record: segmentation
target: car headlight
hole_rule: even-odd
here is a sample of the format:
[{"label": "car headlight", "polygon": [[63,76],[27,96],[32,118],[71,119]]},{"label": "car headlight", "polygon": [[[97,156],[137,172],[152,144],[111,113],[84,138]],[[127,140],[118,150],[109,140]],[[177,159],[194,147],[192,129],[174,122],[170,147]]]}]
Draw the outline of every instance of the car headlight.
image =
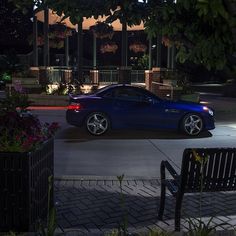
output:
[{"label": "car headlight", "polygon": [[212,116],[214,115],[214,114],[213,110],[205,106],[204,105],[203,110],[207,112]]}]

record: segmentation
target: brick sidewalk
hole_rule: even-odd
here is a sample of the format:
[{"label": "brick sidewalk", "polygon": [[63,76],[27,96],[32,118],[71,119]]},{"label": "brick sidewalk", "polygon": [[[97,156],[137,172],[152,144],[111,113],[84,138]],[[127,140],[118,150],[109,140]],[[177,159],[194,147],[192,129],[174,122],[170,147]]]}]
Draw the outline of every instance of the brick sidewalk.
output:
[{"label": "brick sidewalk", "polygon": [[[127,216],[128,226],[129,232],[143,232],[147,231],[151,228],[157,228],[169,231],[174,231],[174,198],[168,194],[166,201],[166,207],[164,215],[164,221],[158,221],[157,216],[157,211],[159,202],[160,190],[160,183],[157,179],[147,180],[124,180],[122,185],[125,198],[125,208],[121,208],[121,199],[119,183],[114,176],[114,179],[109,178],[99,179],[82,180],[78,179],[58,180],[55,181],[55,198],[57,206],[57,214],[59,227],[64,230],[75,229],[79,229],[82,235],[104,235],[104,232],[108,232],[118,227],[123,222],[123,216]],[[216,230],[232,229],[232,226],[236,225],[236,192],[221,192],[219,193],[202,193],[202,211],[201,216],[208,221],[213,215],[213,224],[227,223]],[[187,225],[184,218],[193,217],[200,217],[199,206],[200,194],[189,194],[184,197],[182,212],[181,228],[186,230]]]}]

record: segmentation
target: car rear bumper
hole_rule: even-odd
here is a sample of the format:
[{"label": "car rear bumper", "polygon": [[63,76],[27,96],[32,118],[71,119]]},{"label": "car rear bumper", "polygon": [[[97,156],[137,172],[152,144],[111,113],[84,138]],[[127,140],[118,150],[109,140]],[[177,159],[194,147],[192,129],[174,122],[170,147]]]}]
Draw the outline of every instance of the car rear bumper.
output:
[{"label": "car rear bumper", "polygon": [[84,123],[84,121],[86,117],[86,112],[82,111],[67,110],[66,113],[66,120],[68,124],[76,126],[82,126]]}]

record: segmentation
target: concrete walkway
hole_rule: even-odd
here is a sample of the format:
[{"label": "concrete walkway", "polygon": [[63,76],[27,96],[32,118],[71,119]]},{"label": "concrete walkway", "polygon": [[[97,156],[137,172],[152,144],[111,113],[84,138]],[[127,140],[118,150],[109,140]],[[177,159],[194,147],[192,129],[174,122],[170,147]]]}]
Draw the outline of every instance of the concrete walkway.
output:
[{"label": "concrete walkway", "polygon": [[[147,232],[151,229],[158,229],[168,231],[174,231],[174,198],[168,194],[166,200],[166,207],[163,221],[157,220],[157,212],[159,204],[160,192],[160,182],[156,179],[145,180],[145,179],[136,180],[128,179],[123,181],[122,188],[122,194],[124,194],[124,205],[122,199],[119,183],[116,178],[92,178],[87,176],[84,180],[75,178],[62,180],[56,180],[55,185],[58,224],[61,231],[73,231],[75,235],[102,235],[120,227],[126,222],[129,233]],[[216,229],[219,231],[231,231],[236,224],[236,192],[221,192],[219,193],[204,193],[202,196],[202,208],[201,213],[199,208],[200,204],[200,194],[189,194],[184,197],[182,212],[181,229],[186,232],[188,226],[186,220],[190,217],[201,217],[206,223],[213,216],[212,225],[225,223]],[[76,233],[79,229],[79,234]]]}]

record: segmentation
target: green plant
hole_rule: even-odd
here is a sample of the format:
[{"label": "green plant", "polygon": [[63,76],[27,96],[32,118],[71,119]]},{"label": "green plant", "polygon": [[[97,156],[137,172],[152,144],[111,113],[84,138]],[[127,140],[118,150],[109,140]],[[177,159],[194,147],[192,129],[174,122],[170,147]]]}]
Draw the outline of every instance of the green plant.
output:
[{"label": "green plant", "polygon": [[217,227],[225,225],[226,223],[217,224],[212,226],[211,224],[213,219],[213,217],[212,217],[205,223],[202,219],[202,193],[204,189],[204,186],[205,170],[209,157],[208,156],[204,157],[200,156],[193,148],[192,153],[193,151],[193,156],[196,162],[198,162],[200,164],[200,168],[199,172],[200,176],[200,193],[199,206],[199,210],[200,218],[189,218],[187,219],[188,227],[188,231],[187,235],[190,236],[207,236],[214,235],[215,232]]},{"label": "green plant", "polygon": [[27,106],[28,108],[32,103],[29,99],[28,95],[22,91],[22,88],[20,84],[16,84],[12,89],[11,94],[7,94],[5,99],[0,101],[0,110],[9,111],[13,111],[18,110],[21,112],[27,110]]},{"label": "green plant", "polygon": [[8,83],[12,81],[12,78],[10,74],[6,72],[4,72],[1,77],[0,80],[4,81],[4,82]]},{"label": "green plant", "polygon": [[205,236],[214,235],[215,231],[216,231],[216,227],[217,227],[224,224],[224,223],[213,226],[211,226],[211,224],[213,217],[211,217],[209,221],[205,223],[200,219],[194,218],[196,219],[188,219],[188,231],[187,235],[190,236]]},{"label": "green plant", "polygon": [[149,55],[148,54],[144,54],[143,56],[138,59],[138,68],[141,69],[148,69],[149,63]]},{"label": "green plant", "polygon": [[24,67],[20,62],[19,57],[17,57],[16,52],[13,50],[9,50],[6,54],[0,57],[0,72],[1,74],[6,73],[12,76],[13,75],[18,72],[22,71]]},{"label": "green plant", "polygon": [[120,236],[120,233],[118,229],[113,229],[111,232],[107,233],[105,233],[105,236]]},{"label": "green plant", "polygon": [[124,174],[120,175],[122,176],[117,176],[118,182],[119,180],[120,196],[120,205],[121,209],[123,212],[124,213],[123,216],[122,223],[121,221],[120,226],[118,230],[119,234],[117,235],[121,235],[125,236],[128,235],[128,219],[126,211],[125,196],[123,192],[123,188],[122,186],[124,178]]},{"label": "green plant", "polygon": [[90,29],[96,37],[101,39],[106,38],[107,38],[107,37],[111,39],[112,38],[114,33],[113,28],[112,26],[104,22],[102,22],[98,21],[95,25],[91,26]]},{"label": "green plant", "polygon": [[53,206],[52,201],[53,200],[52,198],[53,192],[52,194],[53,182],[53,176],[50,176],[48,179],[49,184],[48,193],[48,206],[47,223],[45,228],[44,224],[40,221],[38,226],[39,230],[39,235],[42,236],[53,236],[55,235],[55,231],[57,227],[56,212],[56,208]]},{"label": "green plant", "polygon": [[50,138],[54,136],[59,127],[57,123],[53,122],[52,124],[46,123],[42,124],[37,117],[28,112],[26,108],[30,104],[28,100],[28,96],[17,91],[14,91],[14,94],[10,95],[0,103],[0,152],[25,152],[34,150],[40,147],[41,144]]}]

